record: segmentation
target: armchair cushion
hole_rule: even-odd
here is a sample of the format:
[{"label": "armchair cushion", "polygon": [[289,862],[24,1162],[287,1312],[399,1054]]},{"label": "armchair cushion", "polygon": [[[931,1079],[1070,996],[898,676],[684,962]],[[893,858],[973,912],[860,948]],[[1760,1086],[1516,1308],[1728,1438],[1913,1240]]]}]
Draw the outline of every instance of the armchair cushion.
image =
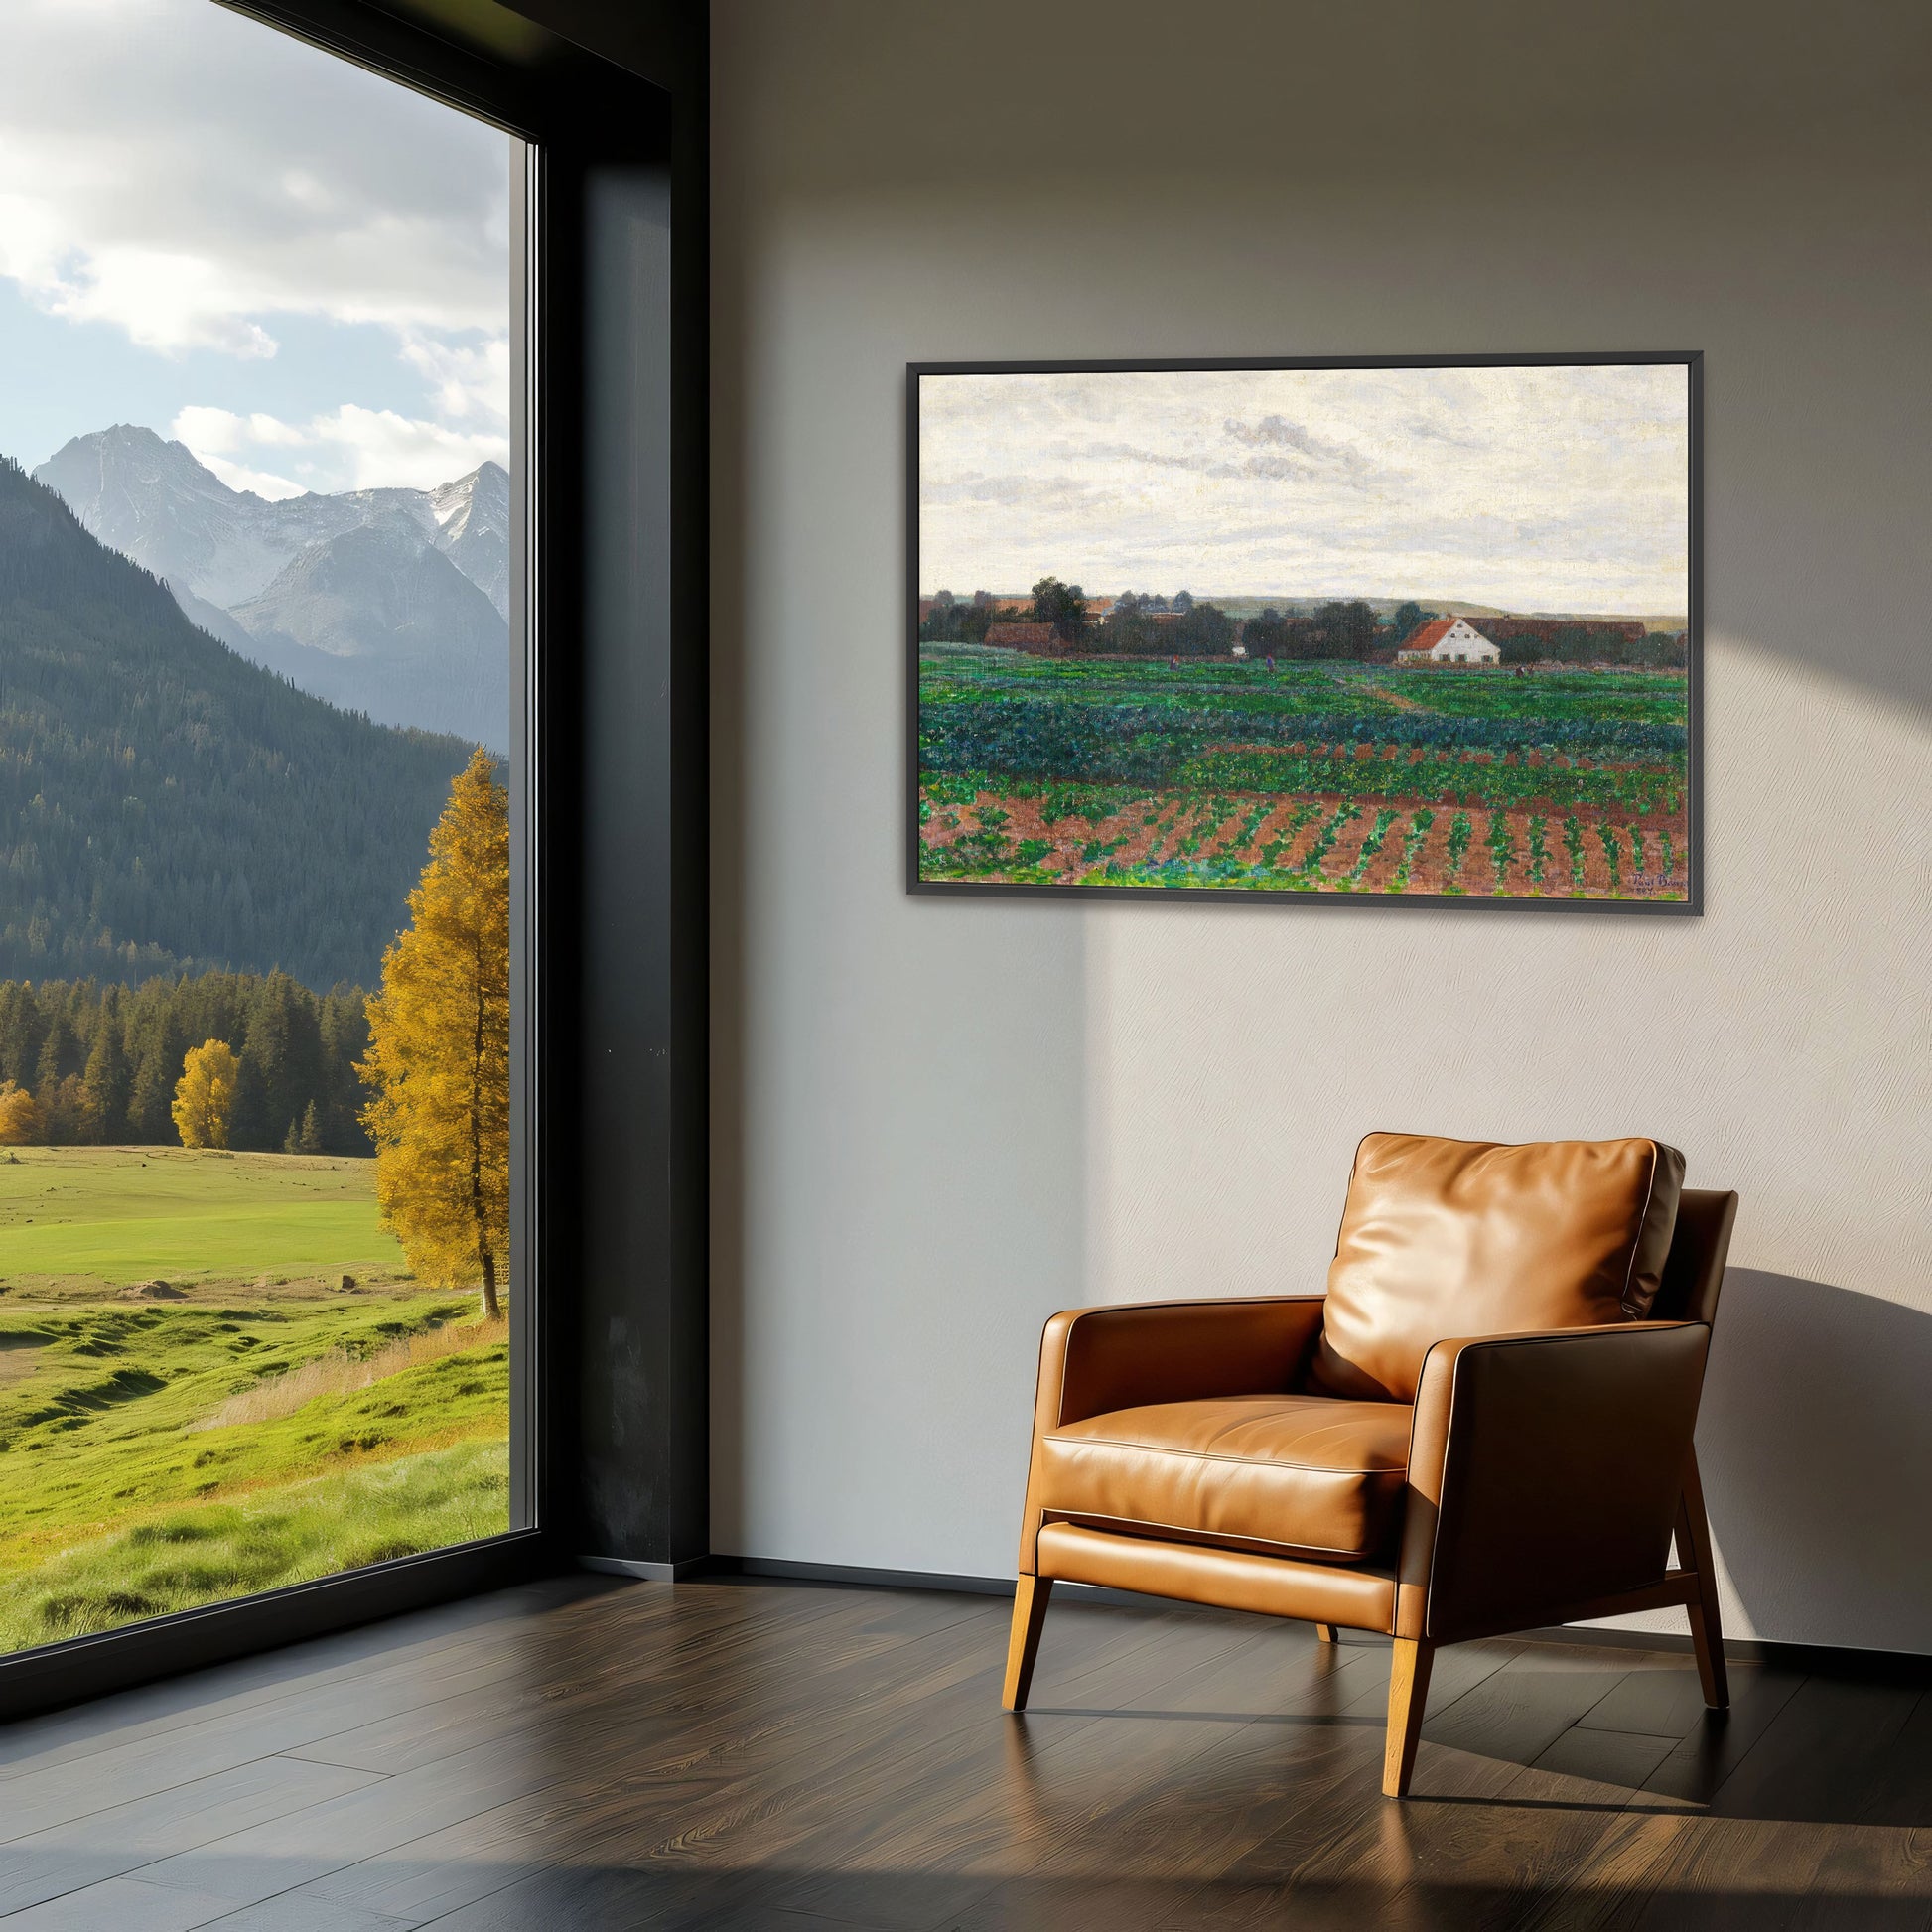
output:
[{"label": "armchair cushion", "polygon": [[1330,1562],[1361,1562],[1393,1549],[1403,1503],[1411,1420],[1408,1406],[1276,1393],[1165,1403],[1110,1412],[1053,1428],[1039,1438],[1036,1467],[1038,1508],[1047,1515],[1109,1529],[1284,1555],[1309,1555]]},{"label": "armchair cushion", "polygon": [[1677,1151],[1649,1139],[1506,1146],[1396,1134],[1370,1134],[1358,1149],[1329,1279],[1321,1333],[1309,1368],[1308,1387],[1329,1397],[1414,1403],[1428,1348],[1445,1338],[1600,1325],[1644,1316],[1655,1297],[1672,1236],[1684,1165]]}]

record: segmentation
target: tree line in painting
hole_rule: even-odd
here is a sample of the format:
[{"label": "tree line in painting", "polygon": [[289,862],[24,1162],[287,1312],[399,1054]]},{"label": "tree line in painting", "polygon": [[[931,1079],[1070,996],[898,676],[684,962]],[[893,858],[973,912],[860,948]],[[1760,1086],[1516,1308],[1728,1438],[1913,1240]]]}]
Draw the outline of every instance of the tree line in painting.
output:
[{"label": "tree line in painting", "polygon": [[[1304,611],[1267,605],[1245,618],[1182,590],[1170,597],[1125,591],[1101,611],[1081,587],[1047,575],[1034,586],[1030,604],[981,591],[966,601],[943,589],[933,595],[919,627],[920,642],[983,644],[995,623],[1019,619],[1052,626],[1062,646],[1078,654],[1194,658],[1232,655],[1237,649],[1250,660],[1388,662],[1417,627],[1443,613],[1409,600],[1384,613],[1364,599],[1330,600]],[[1687,660],[1684,633],[1607,621],[1506,617],[1474,620],[1498,644],[1504,665],[1547,663],[1681,668]]]}]

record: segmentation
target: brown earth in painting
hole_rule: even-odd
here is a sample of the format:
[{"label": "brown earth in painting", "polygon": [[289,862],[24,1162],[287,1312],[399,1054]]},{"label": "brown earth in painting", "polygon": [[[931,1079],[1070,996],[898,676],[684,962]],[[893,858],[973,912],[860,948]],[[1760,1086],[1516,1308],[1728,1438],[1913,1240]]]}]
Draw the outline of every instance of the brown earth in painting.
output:
[{"label": "brown earth in painting", "polygon": [[[992,829],[1012,847],[1039,841],[1050,849],[1037,863],[1040,871],[1071,883],[1113,865],[1125,872],[1178,860],[1263,865],[1267,848],[1295,828],[1269,870],[1281,878],[1297,874],[1345,800],[1335,794],[1310,794],[1269,801],[1256,794],[1148,794],[1099,819],[1072,816],[1046,821],[1043,794],[981,792],[970,805],[956,807],[957,827],[947,828],[936,811],[921,833],[926,848],[942,848],[984,829],[983,814],[1005,812]],[[1384,810],[1396,813],[1351,889],[1357,895],[1392,895],[1418,810],[1434,814],[1426,835],[1413,853],[1403,896],[1516,897],[1560,901],[1575,897],[1564,812],[1530,807],[1501,813],[1501,874],[1490,842],[1495,819],[1489,811],[1411,799],[1379,806],[1356,800],[1360,815],[1339,827],[1319,866],[1322,889],[1338,890],[1354,869]],[[1684,887],[1682,820],[1578,813],[1585,897],[1682,897]],[[1531,820],[1544,819],[1542,886],[1532,877]],[[1466,816],[1469,828],[1457,865],[1451,865],[1449,847],[1457,816]],[[1012,868],[988,868],[963,875],[993,884],[1008,879]],[[1673,837],[1673,864],[1667,876],[1662,867],[1662,833]],[[1645,837],[1644,865],[1637,867],[1632,828]],[[1618,853],[1617,880],[1612,884],[1606,829]],[[1088,860],[1084,848],[1117,844],[1114,852]],[[1222,891],[1253,890],[1231,882]]]}]

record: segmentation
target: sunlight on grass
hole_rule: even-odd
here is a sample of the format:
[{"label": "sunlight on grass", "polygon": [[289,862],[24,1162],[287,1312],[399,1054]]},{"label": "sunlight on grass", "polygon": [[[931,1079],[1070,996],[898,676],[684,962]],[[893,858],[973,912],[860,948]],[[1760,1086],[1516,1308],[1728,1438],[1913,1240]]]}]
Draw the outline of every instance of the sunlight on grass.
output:
[{"label": "sunlight on grass", "polygon": [[261,1276],[395,1277],[406,1267],[400,1246],[379,1223],[369,1160],[345,1157],[302,1157],[165,1148],[63,1147],[8,1150],[0,1162],[0,1276],[17,1287],[25,1281],[85,1277],[96,1287],[116,1287],[149,1279],[254,1281]]},{"label": "sunlight on grass", "polygon": [[507,1317],[492,1322],[451,1323],[396,1340],[365,1356],[344,1347],[228,1398],[209,1415],[189,1425],[191,1434],[220,1427],[265,1423],[289,1416],[317,1397],[342,1395],[364,1389],[386,1377],[490,1344],[507,1345]]},{"label": "sunlight on grass", "polygon": [[[502,1473],[508,1430],[509,1327],[478,1320],[475,1289],[436,1289],[400,1276],[400,1251],[364,1274],[376,1221],[371,1161],[343,1158],[209,1155],[163,1149],[28,1149],[0,1162],[0,1652],[508,1528]],[[118,1284],[173,1277],[165,1297]]]},{"label": "sunlight on grass", "polygon": [[211,1601],[293,1585],[335,1573],[503,1532],[508,1523],[508,1449],[505,1442],[471,1442],[266,1490],[229,1504],[206,1504],[156,1517],[124,1533],[82,1545],[0,1583],[0,1651],[61,1640]]}]

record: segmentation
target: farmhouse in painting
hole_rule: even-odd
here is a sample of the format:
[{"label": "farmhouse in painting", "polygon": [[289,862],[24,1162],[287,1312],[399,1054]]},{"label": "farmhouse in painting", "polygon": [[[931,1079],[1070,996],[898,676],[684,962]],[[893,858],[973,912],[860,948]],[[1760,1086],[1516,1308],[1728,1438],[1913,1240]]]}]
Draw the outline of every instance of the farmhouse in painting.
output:
[{"label": "farmhouse in painting", "polygon": [[1396,659],[1398,664],[1447,663],[1494,664],[1500,661],[1500,648],[1461,618],[1432,620],[1420,625],[1399,648]]},{"label": "farmhouse in painting", "polygon": [[1016,649],[1036,654],[1065,654],[1067,648],[1053,623],[1034,621],[996,621],[989,626],[985,640],[988,645]]}]

